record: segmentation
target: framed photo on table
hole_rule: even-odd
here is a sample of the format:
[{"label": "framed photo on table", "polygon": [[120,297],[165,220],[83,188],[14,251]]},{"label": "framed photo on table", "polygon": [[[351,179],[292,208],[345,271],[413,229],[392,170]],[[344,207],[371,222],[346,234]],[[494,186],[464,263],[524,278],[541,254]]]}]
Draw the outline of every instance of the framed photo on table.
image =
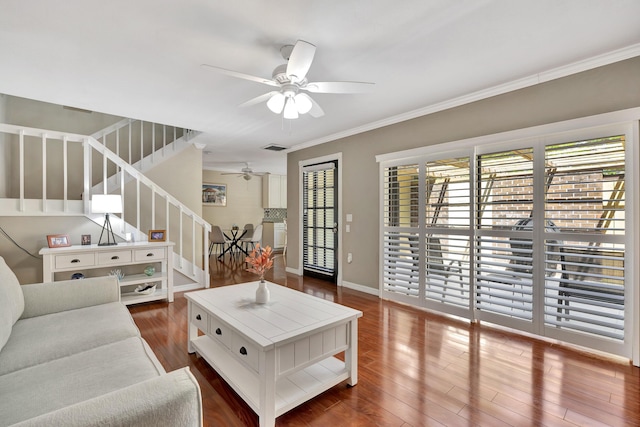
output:
[{"label": "framed photo on table", "polygon": [[149,242],[162,242],[166,241],[166,230],[149,230],[148,234],[148,238]]},{"label": "framed photo on table", "polygon": [[220,184],[202,183],[202,201],[204,205],[211,206],[220,206],[225,207],[227,203],[227,184]]},{"label": "framed photo on table", "polygon": [[47,235],[47,239],[49,248],[51,248],[66,247],[71,246],[70,240],[68,235],[64,234],[58,234],[54,235]]}]

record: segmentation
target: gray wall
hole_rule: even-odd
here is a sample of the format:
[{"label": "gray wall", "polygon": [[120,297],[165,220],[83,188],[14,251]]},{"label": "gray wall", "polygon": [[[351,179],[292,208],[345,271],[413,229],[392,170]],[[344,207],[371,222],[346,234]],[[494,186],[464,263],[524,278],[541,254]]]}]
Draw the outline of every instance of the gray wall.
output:
[{"label": "gray wall", "polygon": [[[343,253],[339,255],[343,281],[378,289],[379,267],[379,182],[378,165],[375,160],[376,155],[535,126],[640,106],[640,57],[638,57],[563,78],[382,128],[288,154],[288,230],[287,267],[300,270],[298,245],[300,216],[299,207],[299,161],[342,152],[343,190],[342,219]],[[344,216],[348,213],[354,214],[350,233],[344,233]],[[353,263],[346,263],[347,252],[353,252]]]}]

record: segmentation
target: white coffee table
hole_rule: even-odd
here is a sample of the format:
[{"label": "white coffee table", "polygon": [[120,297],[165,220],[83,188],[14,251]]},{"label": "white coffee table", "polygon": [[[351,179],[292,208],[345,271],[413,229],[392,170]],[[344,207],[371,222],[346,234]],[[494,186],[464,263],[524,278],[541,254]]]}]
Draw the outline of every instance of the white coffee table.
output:
[{"label": "white coffee table", "polygon": [[[275,426],[275,418],[345,380],[353,387],[357,382],[357,319],[362,316],[362,312],[276,284],[268,283],[271,296],[270,302],[263,305],[254,303],[258,281],[192,292],[184,294],[188,301],[189,333],[188,351],[200,354],[235,390],[259,416],[261,426]],[[344,362],[332,356],[345,351]],[[206,334],[198,336],[198,329]]]}]

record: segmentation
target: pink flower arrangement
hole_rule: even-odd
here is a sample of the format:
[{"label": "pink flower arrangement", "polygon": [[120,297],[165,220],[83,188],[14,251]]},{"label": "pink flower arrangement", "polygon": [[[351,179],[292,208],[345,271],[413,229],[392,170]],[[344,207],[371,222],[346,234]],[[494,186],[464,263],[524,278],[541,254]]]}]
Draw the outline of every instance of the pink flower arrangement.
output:
[{"label": "pink flower arrangement", "polygon": [[248,271],[259,275],[261,281],[264,280],[264,275],[266,271],[273,267],[272,249],[269,245],[261,249],[260,244],[256,244],[256,246],[245,260],[250,266]]}]

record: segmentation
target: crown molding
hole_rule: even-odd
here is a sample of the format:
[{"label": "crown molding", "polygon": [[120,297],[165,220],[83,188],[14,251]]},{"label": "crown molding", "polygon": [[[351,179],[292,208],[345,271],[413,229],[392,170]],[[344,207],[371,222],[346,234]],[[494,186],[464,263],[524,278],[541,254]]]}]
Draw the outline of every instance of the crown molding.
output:
[{"label": "crown molding", "polygon": [[599,55],[509,82],[431,105],[343,131],[320,138],[295,145],[285,151],[286,153],[300,150],[380,128],[463,105],[539,84],[629,59],[640,55],[640,43]]}]

